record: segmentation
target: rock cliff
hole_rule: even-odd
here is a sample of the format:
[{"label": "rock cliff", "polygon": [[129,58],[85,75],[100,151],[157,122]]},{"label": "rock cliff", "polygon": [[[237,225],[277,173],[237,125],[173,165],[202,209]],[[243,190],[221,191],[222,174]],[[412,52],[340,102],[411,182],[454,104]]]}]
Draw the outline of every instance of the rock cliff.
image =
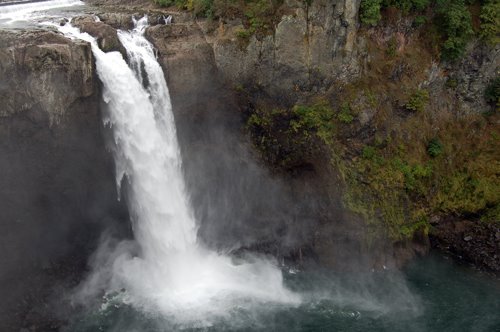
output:
[{"label": "rock cliff", "polygon": [[0,331],[17,331],[22,327],[30,328],[33,323],[37,331],[54,329],[58,325],[47,311],[54,297],[60,301],[67,286],[76,285],[84,274],[88,257],[95,249],[102,230],[127,223],[127,209],[117,201],[113,172],[113,162],[106,150],[99,110],[100,93],[89,44],[71,41],[56,33],[43,31],[23,32],[1,32],[0,34],[0,94],[2,102],[0,106],[0,197],[2,204],[0,223],[0,240],[3,252],[0,262],[0,281],[2,297],[0,308]]}]

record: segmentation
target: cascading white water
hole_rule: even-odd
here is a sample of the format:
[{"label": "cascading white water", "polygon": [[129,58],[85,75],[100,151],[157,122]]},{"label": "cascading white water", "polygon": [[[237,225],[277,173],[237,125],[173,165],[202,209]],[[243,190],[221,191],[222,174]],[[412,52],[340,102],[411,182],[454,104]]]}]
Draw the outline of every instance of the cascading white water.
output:
[{"label": "cascading white water", "polygon": [[33,20],[38,16],[42,17],[43,16],[42,12],[56,8],[76,6],[83,5],[84,3],[78,0],[50,0],[48,1],[38,2],[20,3],[12,5],[2,6],[0,8],[0,23],[7,24],[7,25],[17,21],[28,21]]},{"label": "cascading white water", "polygon": [[132,32],[119,31],[118,36],[127,51],[130,67],[118,52],[104,53],[91,36],[80,32],[68,24],[60,28],[65,34],[89,41],[96,59],[97,73],[103,84],[103,98],[108,108],[105,123],[111,127],[116,146],[117,184],[125,176],[129,183],[129,208],[132,214],[134,235],[140,247],[140,256],[134,257],[128,252],[113,253],[111,278],[107,285],[109,290],[126,289],[126,301],[147,310],[159,310],[182,320],[198,319],[214,315],[223,315],[236,305],[257,301],[267,301],[283,303],[299,303],[298,296],[284,288],[281,271],[269,261],[255,258],[250,262],[235,264],[230,257],[208,250],[198,243],[196,237],[196,224],[186,192],[181,166],[181,159],[168,89],[162,69],[156,59],[153,47],[143,36],[147,23],[147,17],[136,22],[136,27]]}]

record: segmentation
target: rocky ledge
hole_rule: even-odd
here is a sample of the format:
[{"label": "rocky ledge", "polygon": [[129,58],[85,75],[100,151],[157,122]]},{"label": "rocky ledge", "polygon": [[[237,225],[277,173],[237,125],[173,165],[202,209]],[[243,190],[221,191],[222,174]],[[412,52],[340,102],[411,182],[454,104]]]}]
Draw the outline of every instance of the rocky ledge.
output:
[{"label": "rocky ledge", "polygon": [[500,224],[487,223],[476,220],[468,220],[451,218],[447,218],[446,220],[436,223],[430,235],[432,245],[437,248],[452,255],[459,260],[473,264],[482,269],[500,276]]}]

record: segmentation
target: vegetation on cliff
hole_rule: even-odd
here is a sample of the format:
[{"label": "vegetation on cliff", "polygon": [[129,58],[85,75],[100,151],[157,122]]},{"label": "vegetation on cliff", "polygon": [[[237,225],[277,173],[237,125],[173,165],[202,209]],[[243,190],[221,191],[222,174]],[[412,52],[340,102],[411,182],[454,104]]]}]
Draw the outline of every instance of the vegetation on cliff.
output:
[{"label": "vegetation on cliff", "polygon": [[[390,12],[399,9],[403,15],[408,15],[414,18],[415,25],[420,25],[427,21],[431,23],[440,36],[440,47],[443,59],[454,60],[463,55],[467,43],[475,33],[490,43],[497,43],[499,38],[500,14],[500,2],[496,0],[473,1],[469,0],[362,0],[360,8],[360,21],[366,25],[373,26],[378,24],[383,18],[382,11]],[[475,30],[473,21],[480,21]]]},{"label": "vegetation on cliff", "polygon": [[[331,73],[320,67],[311,66],[309,74],[310,84],[302,77],[293,81],[294,87],[269,97],[269,85],[259,83],[259,75],[234,80],[239,94],[248,95],[247,127],[255,145],[268,165],[277,173],[294,176],[317,170],[322,174],[336,174],[342,179],[343,205],[367,222],[368,235],[389,237],[395,242],[404,242],[418,234],[428,234],[444,217],[465,218],[490,225],[500,220],[500,186],[499,78],[491,79],[491,70],[487,74],[488,80],[472,84],[480,71],[470,67],[470,61],[491,61],[480,52],[466,58],[469,63],[461,65],[463,57],[473,51],[465,45],[475,43],[477,50],[498,42],[498,1],[426,0],[362,0],[359,17],[363,24],[357,33],[353,54],[361,64],[361,76],[352,75],[342,81],[320,80]],[[246,1],[224,1],[180,0],[168,4],[191,10],[197,15],[217,19],[231,27],[225,31],[247,41],[254,34],[258,39],[273,32],[283,14],[296,15],[319,19],[314,2],[305,1],[302,8],[289,8],[281,1],[250,0]],[[308,24],[307,20],[296,20],[293,24]],[[485,98],[481,103],[470,102],[471,99]],[[485,109],[473,109],[479,103]],[[280,63],[285,71],[287,63]]]},{"label": "vegetation on cliff", "polygon": [[[500,2],[496,0],[362,0],[360,5],[359,16],[361,22],[367,26],[376,26],[384,19],[396,15],[412,18],[416,27],[425,24],[431,25],[430,30],[437,34],[436,40],[443,59],[453,61],[463,55],[468,41],[475,35],[481,37],[485,42],[493,44],[498,43],[500,36]],[[152,0],[160,6],[173,6],[191,11],[197,16],[213,19],[241,19],[244,27],[237,32],[238,38],[247,39],[254,34],[258,37],[271,33],[283,14],[287,11],[281,0]],[[305,7],[309,6],[313,0],[303,1]]]},{"label": "vegetation on cliff", "polygon": [[244,28],[238,32],[238,36],[245,39],[255,34],[258,36],[270,33],[281,17],[279,13],[279,9],[284,0],[247,0],[243,1],[233,0],[152,0],[157,4],[161,6],[176,6],[181,9],[185,9],[191,11],[197,16],[212,19],[230,19],[239,18],[243,21]]},{"label": "vegetation on cliff", "polygon": [[292,107],[277,107],[264,104],[256,106],[247,123],[254,142],[268,164],[277,171],[298,172],[304,168],[324,167],[325,157],[330,161],[329,166],[340,174],[344,184],[344,206],[363,217],[374,232],[383,232],[396,242],[412,238],[416,232],[428,233],[432,229],[430,220],[446,216],[460,216],[497,224],[500,220],[500,132],[498,126],[500,115],[497,110],[499,97],[499,78],[493,80],[485,91],[484,97],[492,107],[473,114],[463,113],[459,102],[453,98],[458,84],[451,79],[444,81],[440,89],[422,84],[427,78],[424,68],[430,65],[433,52],[426,38],[416,38],[403,49],[396,45],[373,43],[369,45],[372,62],[367,73],[357,81],[350,84],[337,86],[321,96],[316,95]]},{"label": "vegetation on cliff", "polygon": [[342,132],[343,128],[351,125],[342,121],[343,113],[323,102],[307,106],[301,105],[288,110],[278,109],[271,111],[258,110],[248,119],[248,125],[256,145],[262,153],[266,161],[276,169],[284,169],[292,172],[308,164],[315,164],[325,153],[329,156],[332,166],[340,172],[345,182],[344,204],[347,208],[361,215],[378,230],[381,225],[394,241],[412,237],[416,230],[428,232],[430,215],[458,215],[481,218],[484,222],[495,222],[500,220],[500,133],[494,123],[499,120],[497,114],[486,117],[482,115],[470,115],[458,120],[450,114],[440,114],[438,120],[431,114],[422,112],[408,115],[396,123],[387,123],[383,134],[377,134],[367,140],[347,139]]}]

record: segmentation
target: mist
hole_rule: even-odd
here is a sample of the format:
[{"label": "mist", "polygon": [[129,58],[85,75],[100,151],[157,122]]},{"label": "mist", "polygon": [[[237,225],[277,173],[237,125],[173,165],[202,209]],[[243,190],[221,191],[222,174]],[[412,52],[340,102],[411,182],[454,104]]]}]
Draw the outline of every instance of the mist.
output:
[{"label": "mist", "polygon": [[[286,271],[285,256],[290,259],[293,252],[311,240],[311,234],[305,231],[313,229],[314,218],[309,217],[319,212],[314,197],[295,196],[292,190],[266,172],[254,160],[247,143],[240,139],[242,133],[235,130],[242,127],[240,119],[229,116],[227,105],[220,109],[202,109],[211,112],[209,121],[195,121],[195,127],[182,136],[185,141],[181,162],[167,86],[150,44],[142,37],[148,17],[137,21],[133,33],[118,32],[119,37],[128,54],[129,65],[134,71],[136,78],[118,52],[104,54],[90,36],[79,32],[68,24],[60,29],[70,37],[82,38],[91,42],[99,76],[103,82],[104,122],[110,129],[115,158],[118,193],[125,184],[124,190],[130,213],[135,240],[120,240],[107,235],[103,237],[99,248],[90,261],[91,271],[85,281],[77,287],[72,298],[73,305],[94,309],[97,304],[103,312],[124,306],[186,328],[210,327],[222,322],[257,323],[260,318],[259,307],[295,308],[329,299],[335,308],[354,307],[374,315],[385,315],[398,311],[418,313],[418,303],[398,274],[391,274],[389,281],[394,292],[375,294],[378,284],[369,273],[352,283],[331,281],[318,283],[314,289],[294,291],[285,286],[282,269]],[[260,254],[247,253],[249,249],[257,250]],[[126,98],[128,88],[133,92]],[[190,101],[196,100],[196,96],[190,96]],[[238,316],[245,312],[245,319]]]}]

